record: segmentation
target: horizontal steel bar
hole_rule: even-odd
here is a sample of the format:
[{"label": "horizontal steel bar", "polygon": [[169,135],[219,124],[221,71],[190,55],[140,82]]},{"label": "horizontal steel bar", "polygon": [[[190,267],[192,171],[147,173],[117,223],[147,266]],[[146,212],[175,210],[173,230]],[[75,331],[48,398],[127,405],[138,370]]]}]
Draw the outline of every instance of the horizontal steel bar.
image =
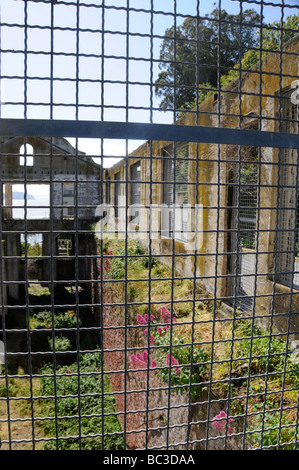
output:
[{"label": "horizontal steel bar", "polygon": [[175,141],[192,142],[216,144],[229,144],[249,146],[280,148],[295,148],[299,149],[299,135],[286,133],[211,127],[195,126],[187,126],[164,124],[152,124],[117,122],[81,121],[69,120],[47,120],[25,119],[0,119],[0,136],[46,137],[64,137],[122,139],[163,141]]}]

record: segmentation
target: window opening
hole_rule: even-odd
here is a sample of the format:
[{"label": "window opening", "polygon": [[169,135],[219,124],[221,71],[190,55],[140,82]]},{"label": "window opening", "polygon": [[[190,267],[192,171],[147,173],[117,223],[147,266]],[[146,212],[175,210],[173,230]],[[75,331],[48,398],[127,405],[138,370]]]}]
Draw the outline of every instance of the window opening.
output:
[{"label": "window opening", "polygon": [[21,146],[20,151],[20,158],[19,160],[20,166],[33,166],[34,164],[34,160],[33,153],[34,155],[34,150],[32,146],[28,144],[25,144]]},{"label": "window opening", "polygon": [[[19,219],[24,220],[25,216],[25,207],[26,209],[26,219],[49,219],[50,213],[50,184],[16,184],[6,183],[4,190],[4,205],[8,206],[12,206],[12,211],[7,210],[7,218],[11,218],[10,214],[13,219]],[[25,199],[25,187],[26,189],[26,202]],[[11,191],[7,190],[11,187]]]},{"label": "window opening", "polygon": [[64,182],[62,186],[62,190],[63,192],[62,196],[63,200],[63,218],[66,219],[73,219],[75,214],[74,210],[75,198],[75,187],[74,183],[70,182]]},{"label": "window opening", "polygon": [[[162,223],[162,235],[179,240],[184,240],[183,234],[188,230],[188,211],[184,207],[188,202],[188,182],[189,176],[188,172],[189,164],[189,153],[188,144],[179,144],[177,145],[172,145],[164,149],[163,172],[163,180],[165,183],[163,189],[164,203],[167,207],[163,210]],[[174,208],[174,204],[179,207]]]}]

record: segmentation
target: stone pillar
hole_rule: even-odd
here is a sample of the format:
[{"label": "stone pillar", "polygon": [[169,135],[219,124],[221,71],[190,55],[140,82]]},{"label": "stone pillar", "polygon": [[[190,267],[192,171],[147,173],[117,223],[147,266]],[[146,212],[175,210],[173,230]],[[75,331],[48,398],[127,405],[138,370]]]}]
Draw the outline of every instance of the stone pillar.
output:
[{"label": "stone pillar", "polygon": [[[2,273],[0,269],[0,273],[0,316],[1,318],[2,313],[7,314],[7,307],[6,309],[7,301],[7,285],[5,284],[3,284],[3,288],[1,287],[2,281],[4,281],[6,280],[6,276],[5,263],[3,263],[2,266]],[[4,240],[3,239],[2,244],[4,244]],[[3,295],[2,297],[2,293],[3,291]],[[4,305],[4,309],[2,308]]]},{"label": "stone pillar", "polygon": [[[4,237],[4,252],[6,256],[17,256],[20,258],[14,259],[10,259],[6,260],[5,265],[7,277],[8,281],[25,281],[24,263],[24,259],[20,257],[22,256],[21,249],[20,234],[10,233]],[[8,296],[15,300],[19,300],[22,290],[22,286],[16,282],[8,286],[7,290]]]},{"label": "stone pillar", "polygon": [[[5,206],[12,206],[12,184],[10,183],[6,183],[2,186],[4,187],[5,201]],[[5,207],[5,209],[3,211],[3,217],[6,219],[12,219],[12,207]]]}]

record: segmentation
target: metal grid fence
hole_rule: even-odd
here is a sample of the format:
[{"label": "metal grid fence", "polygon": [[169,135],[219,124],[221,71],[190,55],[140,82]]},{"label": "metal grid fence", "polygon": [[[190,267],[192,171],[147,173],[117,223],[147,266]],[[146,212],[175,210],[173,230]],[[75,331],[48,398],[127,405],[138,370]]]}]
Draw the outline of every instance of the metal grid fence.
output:
[{"label": "metal grid fence", "polygon": [[122,450],[277,449],[298,449],[299,386],[298,211],[298,90],[299,12],[295,1],[219,0],[214,7],[198,0],[7,0],[1,4],[0,35],[1,112],[0,127],[1,186],[0,259],[1,287],[0,374],[0,443],[2,449]]}]

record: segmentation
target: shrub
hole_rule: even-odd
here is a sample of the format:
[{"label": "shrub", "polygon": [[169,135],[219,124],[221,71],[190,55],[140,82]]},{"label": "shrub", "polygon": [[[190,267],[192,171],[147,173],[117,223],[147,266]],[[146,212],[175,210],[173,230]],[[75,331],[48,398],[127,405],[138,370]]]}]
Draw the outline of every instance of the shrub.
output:
[{"label": "shrub", "polygon": [[[156,318],[152,315],[149,317],[146,313],[143,318],[139,313],[137,316],[137,323],[144,326],[146,329],[144,331],[147,344],[156,346],[147,360],[148,355],[147,350],[141,353],[137,353],[133,359],[131,355],[131,363],[134,369],[142,368],[147,369],[148,362],[150,369],[160,375],[161,379],[175,388],[176,393],[188,392],[190,385],[192,394],[194,398],[200,393],[203,376],[207,369],[207,355],[203,349],[197,345],[192,348],[190,344],[176,333],[175,326],[170,326],[178,321],[174,318],[166,307],[161,307],[161,326],[157,326]],[[146,328],[151,322],[150,332]],[[146,370],[140,373],[146,375]],[[171,353],[170,350],[170,344],[172,344]]]}]

